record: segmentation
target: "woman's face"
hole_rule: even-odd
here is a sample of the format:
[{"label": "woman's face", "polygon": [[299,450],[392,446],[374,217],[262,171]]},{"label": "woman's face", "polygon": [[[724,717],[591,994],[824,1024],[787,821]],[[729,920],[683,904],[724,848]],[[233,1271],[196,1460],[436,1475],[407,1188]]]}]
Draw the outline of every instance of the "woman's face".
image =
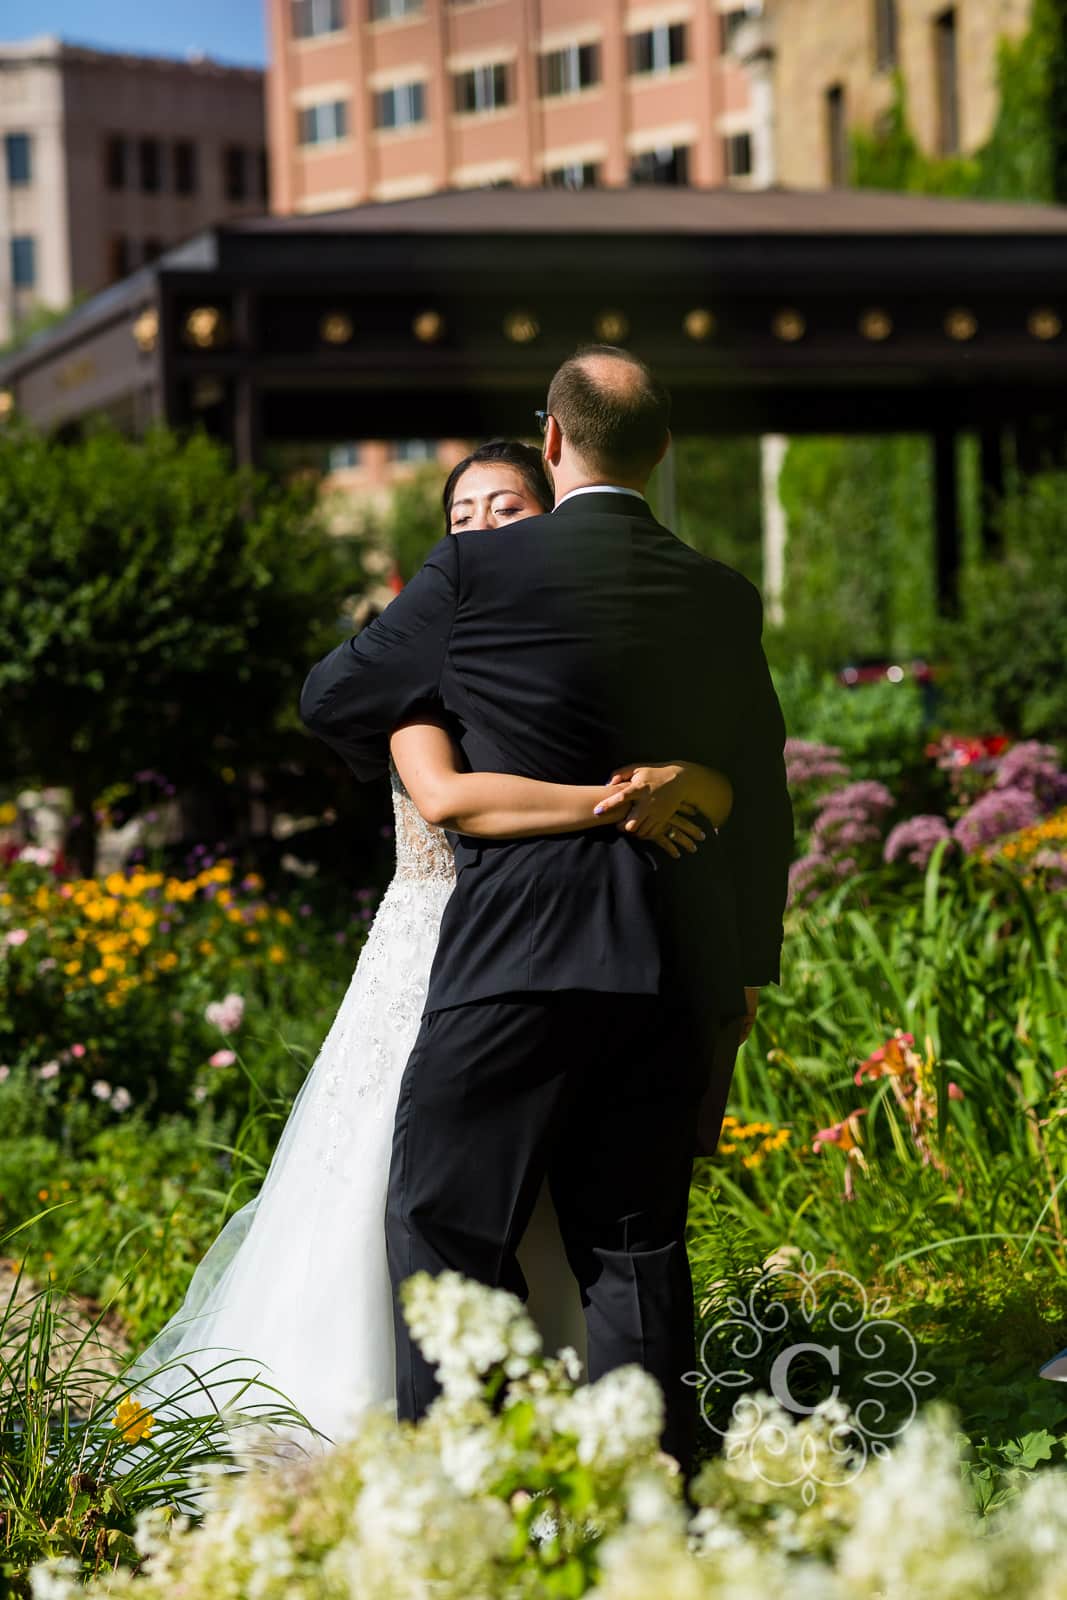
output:
[{"label": "woman's face", "polygon": [[518,469],[505,463],[485,462],[472,464],[462,475],[456,485],[450,513],[450,532],[457,532],[470,529],[497,529],[526,518],[542,514],[545,509],[533,496]]}]

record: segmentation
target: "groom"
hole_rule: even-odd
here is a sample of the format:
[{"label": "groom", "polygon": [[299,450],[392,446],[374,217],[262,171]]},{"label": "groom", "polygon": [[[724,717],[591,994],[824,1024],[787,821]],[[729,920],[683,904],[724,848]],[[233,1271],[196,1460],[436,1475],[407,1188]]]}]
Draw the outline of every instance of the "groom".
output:
[{"label": "groom", "polygon": [[[689,1467],[695,1438],[695,1394],[682,1380],[695,1366],[692,1291],[684,1235],[692,1157],[711,1104],[714,1142],[726,1096],[741,1017],[754,1015],[760,985],[777,981],[792,824],[783,760],[784,725],[761,645],[762,601],[741,574],[700,556],[657,523],[643,490],[669,444],[669,396],[644,364],[619,348],[581,350],[555,373],[542,419],[545,460],[556,490],[555,510],[507,529],[446,535],[383,615],[312,669],[301,697],[302,719],[366,780],[386,772],[388,734],[411,717],[445,718],[470,768],[578,784],[604,784],[621,762],[685,758],[725,770],[736,791],[732,819],[693,856],[676,862],[613,826],[564,836],[502,841],[456,839],[457,884],[445,911],[420,1034],[400,1085],[385,1230],[394,1288],[415,1271],[451,1269],[525,1295],[515,1252],[546,1174],[586,1313],[590,1378],[635,1361],[659,1379],[667,1402],[663,1446]],[[436,1380],[396,1315],[399,1415],[419,1417],[436,1393]]]}]

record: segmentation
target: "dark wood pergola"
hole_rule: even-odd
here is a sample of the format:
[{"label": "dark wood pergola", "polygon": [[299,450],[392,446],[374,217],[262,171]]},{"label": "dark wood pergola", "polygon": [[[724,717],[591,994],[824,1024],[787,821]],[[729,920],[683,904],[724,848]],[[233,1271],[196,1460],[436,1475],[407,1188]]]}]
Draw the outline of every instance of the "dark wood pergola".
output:
[{"label": "dark wood pergola", "polygon": [[202,233],[99,295],[0,365],[0,415],[16,411],[44,428],[69,429],[102,410],[136,431],[157,418],[179,426],[199,422],[231,443],[240,462],[257,463],[269,443],[366,438],[528,436],[554,365],[585,341],[624,343],[649,360],[672,389],[677,433],[928,433],[934,452],[939,593],[946,608],[954,604],[960,545],[955,445],[961,431],[978,433],[987,504],[1000,490],[1006,449],[1024,471],[1060,453],[1067,431],[1067,208],[947,200],[864,191],[711,191],[640,188],[590,191],[465,191],[322,214],[232,222]]}]

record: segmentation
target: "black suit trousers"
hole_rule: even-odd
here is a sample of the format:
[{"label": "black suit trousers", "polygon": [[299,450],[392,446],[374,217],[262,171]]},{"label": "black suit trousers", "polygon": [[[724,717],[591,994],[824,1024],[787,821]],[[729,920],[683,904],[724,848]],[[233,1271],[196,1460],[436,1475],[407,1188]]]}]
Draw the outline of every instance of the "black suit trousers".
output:
[{"label": "black suit trousers", "polygon": [[[515,1253],[546,1175],[586,1315],[590,1380],[633,1361],[659,1380],[667,1403],[663,1446],[689,1469],[694,1445],[695,1390],[682,1381],[695,1367],[692,1287],[685,1245],[686,1214],[699,1104],[707,1084],[707,1064],[691,1014],[661,996],[567,991],[509,995],[427,1013],[400,1086],[385,1225],[393,1293],[412,1272],[452,1270],[526,1298],[526,1285]],[[395,1297],[398,1403],[400,1418],[419,1418],[438,1391],[434,1373],[411,1342]]]}]

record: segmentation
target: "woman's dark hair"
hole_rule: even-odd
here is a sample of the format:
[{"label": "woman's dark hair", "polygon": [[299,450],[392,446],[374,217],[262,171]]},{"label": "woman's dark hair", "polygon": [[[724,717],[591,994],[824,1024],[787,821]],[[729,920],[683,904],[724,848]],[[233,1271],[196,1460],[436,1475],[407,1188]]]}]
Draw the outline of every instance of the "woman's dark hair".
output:
[{"label": "woman's dark hair", "polygon": [[493,440],[479,447],[455,466],[450,473],[443,490],[443,502],[446,532],[450,531],[452,505],[459,480],[471,466],[491,462],[498,462],[514,468],[521,476],[529,493],[548,512],[554,504],[554,495],[543,465],[540,453],[535,447],[511,440]]}]

